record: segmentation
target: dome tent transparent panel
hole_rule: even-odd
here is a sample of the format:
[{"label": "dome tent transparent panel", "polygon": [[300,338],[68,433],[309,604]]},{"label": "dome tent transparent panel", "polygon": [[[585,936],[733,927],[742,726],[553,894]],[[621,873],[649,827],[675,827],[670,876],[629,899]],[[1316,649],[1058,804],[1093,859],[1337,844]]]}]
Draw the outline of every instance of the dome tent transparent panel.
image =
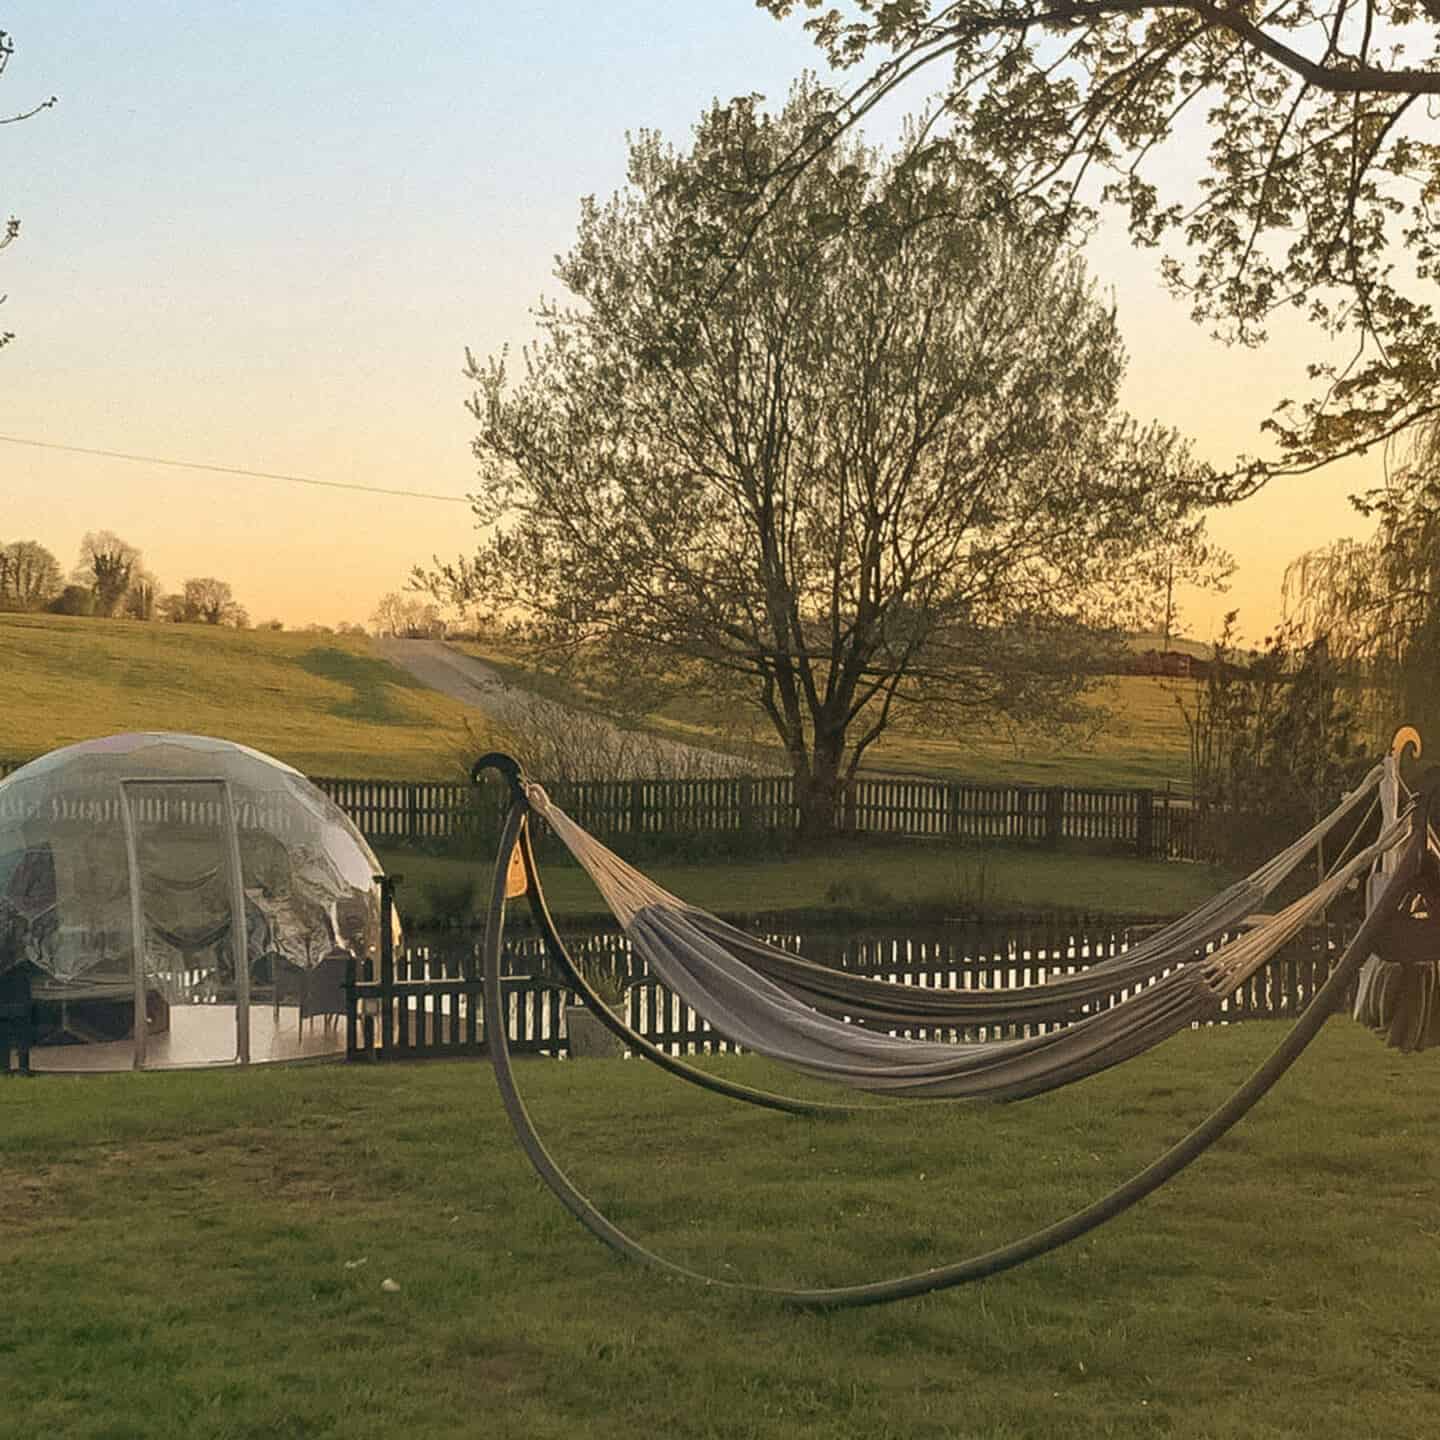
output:
[{"label": "dome tent transparent panel", "polygon": [[378,952],[380,917],[377,859],[348,816],[296,770],[254,750],[220,739],[167,733],[110,736],[54,751],[0,781],[0,972],[27,961],[49,983],[94,994],[135,989],[135,896],[145,935],[140,968],[146,989],[173,1003],[234,999],[236,973],[229,835],[224,802],[227,791],[240,860],[248,973],[260,985]]}]

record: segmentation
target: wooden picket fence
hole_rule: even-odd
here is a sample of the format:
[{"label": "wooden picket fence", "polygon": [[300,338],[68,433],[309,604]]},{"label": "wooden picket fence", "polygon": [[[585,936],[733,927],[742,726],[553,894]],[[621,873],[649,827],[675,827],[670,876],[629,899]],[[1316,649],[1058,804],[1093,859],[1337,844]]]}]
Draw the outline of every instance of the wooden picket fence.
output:
[{"label": "wooden picket fence", "polygon": [[[841,834],[856,836],[933,838],[959,842],[1015,842],[1055,847],[1068,843],[1164,858],[1195,858],[1195,828],[1189,803],[1165,791],[1092,787],[1049,787],[889,776],[861,776],[844,791],[836,818]],[[793,779],[784,775],[672,780],[646,779],[556,783],[547,787],[552,798],[586,830],[604,841],[669,836],[738,836],[793,832],[800,822]],[[458,783],[364,781],[320,777],[314,782],[342,806],[369,840],[386,843],[471,835],[489,840],[497,834],[505,796],[498,785],[477,788]]]},{"label": "wooden picket fence", "polygon": [[[924,930],[868,932],[844,939],[775,935],[771,940],[827,964],[900,984],[1001,992],[1081,970],[1128,947],[1132,931],[1094,916],[1003,923],[961,924]],[[471,940],[408,947],[372,974],[353,974],[347,1024],[347,1054],[350,1059],[388,1060],[487,1054],[478,948]],[[599,931],[570,946],[577,961],[607,958],[629,981],[621,1011],[630,1027],[669,1053],[681,1056],[739,1049],[656,978],[620,933]],[[1311,927],[1223,1003],[1219,1023],[1296,1017],[1323,984],[1344,943],[1338,926]],[[565,1014],[577,997],[550,973],[538,937],[509,946],[504,984],[508,1042],[515,1053],[566,1056],[571,1048]],[[1045,1033],[1055,1025],[892,1030],[915,1038],[974,1043]],[[1119,989],[1095,1006],[1102,1010],[1128,997]]]},{"label": "wooden picket fence", "polygon": [[[1188,802],[1163,790],[1009,784],[865,774],[846,788],[836,818],[842,835],[929,838],[959,842],[1012,842],[1056,847],[1066,843],[1159,858],[1197,858],[1197,828]],[[794,832],[800,818],[791,777],[771,775],[672,780],[644,779],[557,783],[548,787],[553,799],[589,832],[606,841],[640,837],[744,836]],[[401,781],[313,776],[314,783],[340,806],[371,843],[388,844],[468,838],[492,842],[498,832],[506,796],[499,783],[478,787],[456,781]],[[0,779],[24,762],[0,759]]]}]

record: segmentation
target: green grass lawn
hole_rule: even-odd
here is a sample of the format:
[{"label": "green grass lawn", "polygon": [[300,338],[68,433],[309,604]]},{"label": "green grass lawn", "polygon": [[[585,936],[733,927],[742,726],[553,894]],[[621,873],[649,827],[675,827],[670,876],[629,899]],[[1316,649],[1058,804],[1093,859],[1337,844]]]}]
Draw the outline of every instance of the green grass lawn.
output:
[{"label": "green grass lawn", "polygon": [[[4,1434],[58,1440],[464,1437],[831,1437],[835,1440],[1090,1440],[1094,1437],[1432,1437],[1440,1384],[1439,1063],[1430,1055],[1401,1060],[1348,1022],[1336,1021],[1266,1103],[1203,1160],[1138,1208],[1075,1245],[986,1283],[894,1307],[821,1316],[663,1278],[613,1259],[540,1188],[512,1141],[483,1063],[0,1081],[0,1405]],[[524,1063],[519,1076],[543,1135],[584,1191],[647,1245],[717,1277],[777,1285],[845,1282],[918,1269],[987,1248],[1061,1215],[1125,1178],[1224,1097],[1278,1039],[1278,1025],[1186,1032],[1148,1057],[1045,1099],[1011,1107],[892,1106],[843,1122],[788,1118],[707,1097],[636,1062]],[[752,1058],[711,1062],[746,1081],[774,1081],[770,1067]]]},{"label": "green grass lawn", "polygon": [[[1201,864],[1169,864],[1124,857],[1013,848],[974,850],[919,843],[842,845],[825,852],[744,860],[718,859],[679,864],[650,856],[638,866],[661,886],[699,907],[735,917],[784,911],[840,921],[932,918],[975,912],[1083,911],[1120,915],[1172,915],[1182,913],[1212,895],[1232,878],[1225,872]],[[489,896],[492,857],[483,855],[471,860],[423,856],[412,851],[385,850],[378,853],[386,871],[404,876],[397,893],[402,915],[412,924],[426,924],[433,912],[432,896],[470,886],[472,914],[482,914]],[[553,912],[564,918],[593,916],[605,906],[583,870],[559,860],[541,863],[542,881]]]},{"label": "green grass lawn", "polygon": [[[989,717],[979,716],[958,733],[940,736],[896,726],[867,752],[865,768],[881,771],[1026,783],[1162,788],[1168,783],[1187,789],[1189,782],[1189,749],[1181,703],[1191,704],[1193,683],[1156,677],[1115,676],[1102,679],[1093,697],[1109,714],[1093,735],[1060,737],[1034,730],[1014,734]],[[743,706],[724,712],[708,697],[677,698],[646,719],[646,726],[672,739],[767,753],[777,766],[783,760],[764,721]],[[599,707],[598,698],[582,689],[526,668],[503,645],[463,643],[457,647],[495,667],[510,684],[565,704]]]},{"label": "green grass lawn", "polygon": [[67,743],[116,732],[157,729],[217,735],[253,746],[310,774],[432,779],[461,774],[459,756],[473,749],[464,727],[477,713],[423,686],[411,676],[374,654],[367,638],[0,613],[0,668],[6,679],[5,705],[0,708],[0,757],[25,760]]}]

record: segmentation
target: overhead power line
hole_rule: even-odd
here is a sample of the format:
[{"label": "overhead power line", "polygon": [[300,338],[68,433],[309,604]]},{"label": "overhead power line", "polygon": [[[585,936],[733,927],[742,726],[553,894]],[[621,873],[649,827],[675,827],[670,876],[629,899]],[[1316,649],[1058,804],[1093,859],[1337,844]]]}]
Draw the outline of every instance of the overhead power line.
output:
[{"label": "overhead power line", "polygon": [[352,482],[332,481],[297,475],[257,470],[65,444],[0,434],[0,442],[42,449],[177,468],[335,489],[358,491],[369,494],[420,499],[450,503],[469,504],[467,497],[404,489],[373,486]]}]

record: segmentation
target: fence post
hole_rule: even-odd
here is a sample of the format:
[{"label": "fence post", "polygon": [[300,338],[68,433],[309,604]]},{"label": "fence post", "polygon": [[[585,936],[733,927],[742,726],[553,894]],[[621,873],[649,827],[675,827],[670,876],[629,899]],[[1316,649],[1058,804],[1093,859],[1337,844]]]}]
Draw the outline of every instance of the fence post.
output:
[{"label": "fence post", "polygon": [[1064,792],[1063,787],[1048,787],[1045,792],[1046,800],[1046,823],[1044,844],[1048,848],[1057,848],[1062,837]]},{"label": "fence post", "polygon": [[388,1054],[394,1054],[394,996],[395,974],[393,939],[393,889],[404,878],[399,875],[376,876],[381,893],[380,979],[381,999],[381,1047]]},{"label": "fence post", "polygon": [[644,801],[643,784],[639,779],[631,781],[630,810],[630,832],[636,836],[642,833],[644,817]]},{"label": "fence post", "polygon": [[346,1008],[346,1060],[355,1059],[358,1045],[357,1004],[357,987],[358,971],[357,960],[352,951],[347,961],[345,978]]},{"label": "fence post", "polygon": [[960,827],[961,789],[959,783],[951,781],[947,787],[946,833],[950,839],[958,839],[960,835]]},{"label": "fence post", "polygon": [[739,778],[738,787],[739,827],[742,834],[749,835],[755,831],[753,780],[748,775]]},{"label": "fence post", "polygon": [[1147,788],[1136,791],[1137,816],[1136,821],[1136,833],[1137,851],[1142,858],[1152,858],[1155,852],[1154,799],[1153,792]]}]

